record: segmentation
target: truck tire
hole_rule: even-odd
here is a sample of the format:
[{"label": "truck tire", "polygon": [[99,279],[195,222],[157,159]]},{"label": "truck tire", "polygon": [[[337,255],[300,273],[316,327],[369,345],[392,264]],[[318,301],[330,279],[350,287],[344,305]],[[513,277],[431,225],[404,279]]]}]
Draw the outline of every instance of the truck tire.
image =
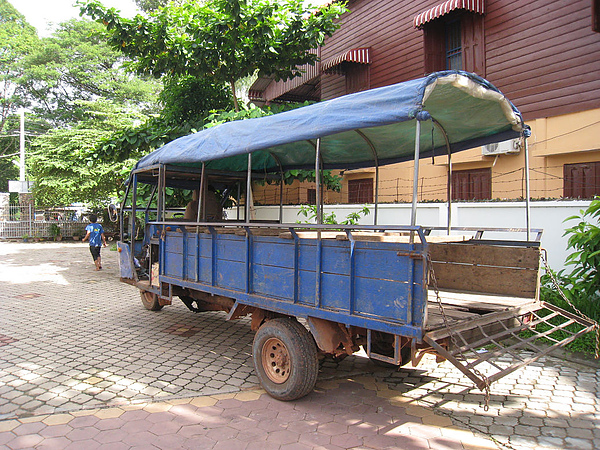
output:
[{"label": "truck tire", "polygon": [[157,294],[147,291],[140,291],[142,303],[147,310],[154,311],[160,311],[164,306],[159,303],[159,299]]},{"label": "truck tire", "polygon": [[263,324],[255,335],[253,343],[253,358],[255,371],[262,386],[270,396],[279,400],[290,401],[303,397],[312,391],[316,383],[318,372],[318,361],[316,344],[307,329],[295,320],[286,318],[276,318]]}]

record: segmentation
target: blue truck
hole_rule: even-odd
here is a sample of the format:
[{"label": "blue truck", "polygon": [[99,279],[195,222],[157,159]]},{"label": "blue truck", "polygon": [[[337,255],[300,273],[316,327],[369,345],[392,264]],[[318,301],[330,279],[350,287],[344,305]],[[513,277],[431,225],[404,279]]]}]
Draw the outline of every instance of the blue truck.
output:
[{"label": "blue truck", "polygon": [[[451,178],[453,153],[477,146],[519,137],[525,143],[528,131],[518,110],[497,88],[475,74],[446,70],[412,81],[353,94],[263,118],[225,123],[173,141],[138,161],[132,170],[120,211],[120,240],[118,244],[121,280],[139,288],[144,307],[157,312],[177,297],[193,312],[223,310],[227,321],[250,315],[254,334],[253,357],[256,374],[263,388],[276,399],[293,400],[312,392],[318,376],[320,355],[342,358],[362,349],[374,362],[391,366],[416,365],[427,352],[450,361],[481,389],[489,392],[490,383],[598,326],[592,321],[539,301],[541,230],[530,229],[528,206],[523,229],[456,228],[451,225],[450,206],[447,227],[429,227],[417,224],[417,193],[420,157],[445,157]],[[321,171],[370,167],[375,169],[375,200],[372,225],[323,225]],[[379,167],[408,160],[414,160],[414,188],[410,224],[378,224]],[[283,172],[293,169],[313,169],[316,182],[316,224],[283,223]],[[279,220],[261,221],[252,219],[252,183],[266,180],[280,185]],[[538,347],[536,337],[550,336],[558,329],[572,330],[548,347]],[[511,355],[511,364],[500,362],[506,354]],[[448,202],[453,196],[448,182]]]}]

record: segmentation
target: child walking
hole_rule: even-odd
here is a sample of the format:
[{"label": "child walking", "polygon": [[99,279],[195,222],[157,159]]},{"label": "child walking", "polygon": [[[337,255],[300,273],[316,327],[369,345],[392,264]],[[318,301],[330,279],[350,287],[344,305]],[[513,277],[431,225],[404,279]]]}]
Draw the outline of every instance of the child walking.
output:
[{"label": "child walking", "polygon": [[102,225],[97,223],[97,216],[94,214],[90,214],[89,219],[91,223],[85,227],[86,235],[82,240],[82,243],[89,239],[90,251],[94,260],[96,268],[96,271],[102,269],[100,252],[102,247],[107,245]]}]

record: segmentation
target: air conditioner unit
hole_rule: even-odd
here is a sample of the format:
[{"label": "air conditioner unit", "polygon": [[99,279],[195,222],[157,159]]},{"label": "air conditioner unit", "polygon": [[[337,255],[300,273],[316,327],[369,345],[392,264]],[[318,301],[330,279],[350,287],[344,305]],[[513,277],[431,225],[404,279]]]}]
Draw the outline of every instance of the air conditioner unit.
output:
[{"label": "air conditioner unit", "polygon": [[503,154],[519,153],[521,148],[521,144],[520,139],[512,139],[505,141],[484,145],[482,147],[482,155],[487,156],[493,156]]}]

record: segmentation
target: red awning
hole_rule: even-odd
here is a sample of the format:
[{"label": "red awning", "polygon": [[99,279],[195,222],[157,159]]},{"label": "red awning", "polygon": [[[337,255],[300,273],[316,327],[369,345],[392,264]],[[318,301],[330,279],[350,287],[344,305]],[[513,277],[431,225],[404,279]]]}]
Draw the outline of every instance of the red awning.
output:
[{"label": "red awning", "polygon": [[414,27],[419,28],[426,23],[432,20],[436,19],[457,9],[465,9],[465,10],[480,14],[484,14],[484,0],[448,0],[417,15],[414,19]]},{"label": "red awning", "polygon": [[321,64],[321,70],[324,72],[330,71],[330,70],[344,62],[349,62],[361,64],[371,64],[370,52],[370,48],[356,48],[344,52],[340,54],[328,59]]}]

